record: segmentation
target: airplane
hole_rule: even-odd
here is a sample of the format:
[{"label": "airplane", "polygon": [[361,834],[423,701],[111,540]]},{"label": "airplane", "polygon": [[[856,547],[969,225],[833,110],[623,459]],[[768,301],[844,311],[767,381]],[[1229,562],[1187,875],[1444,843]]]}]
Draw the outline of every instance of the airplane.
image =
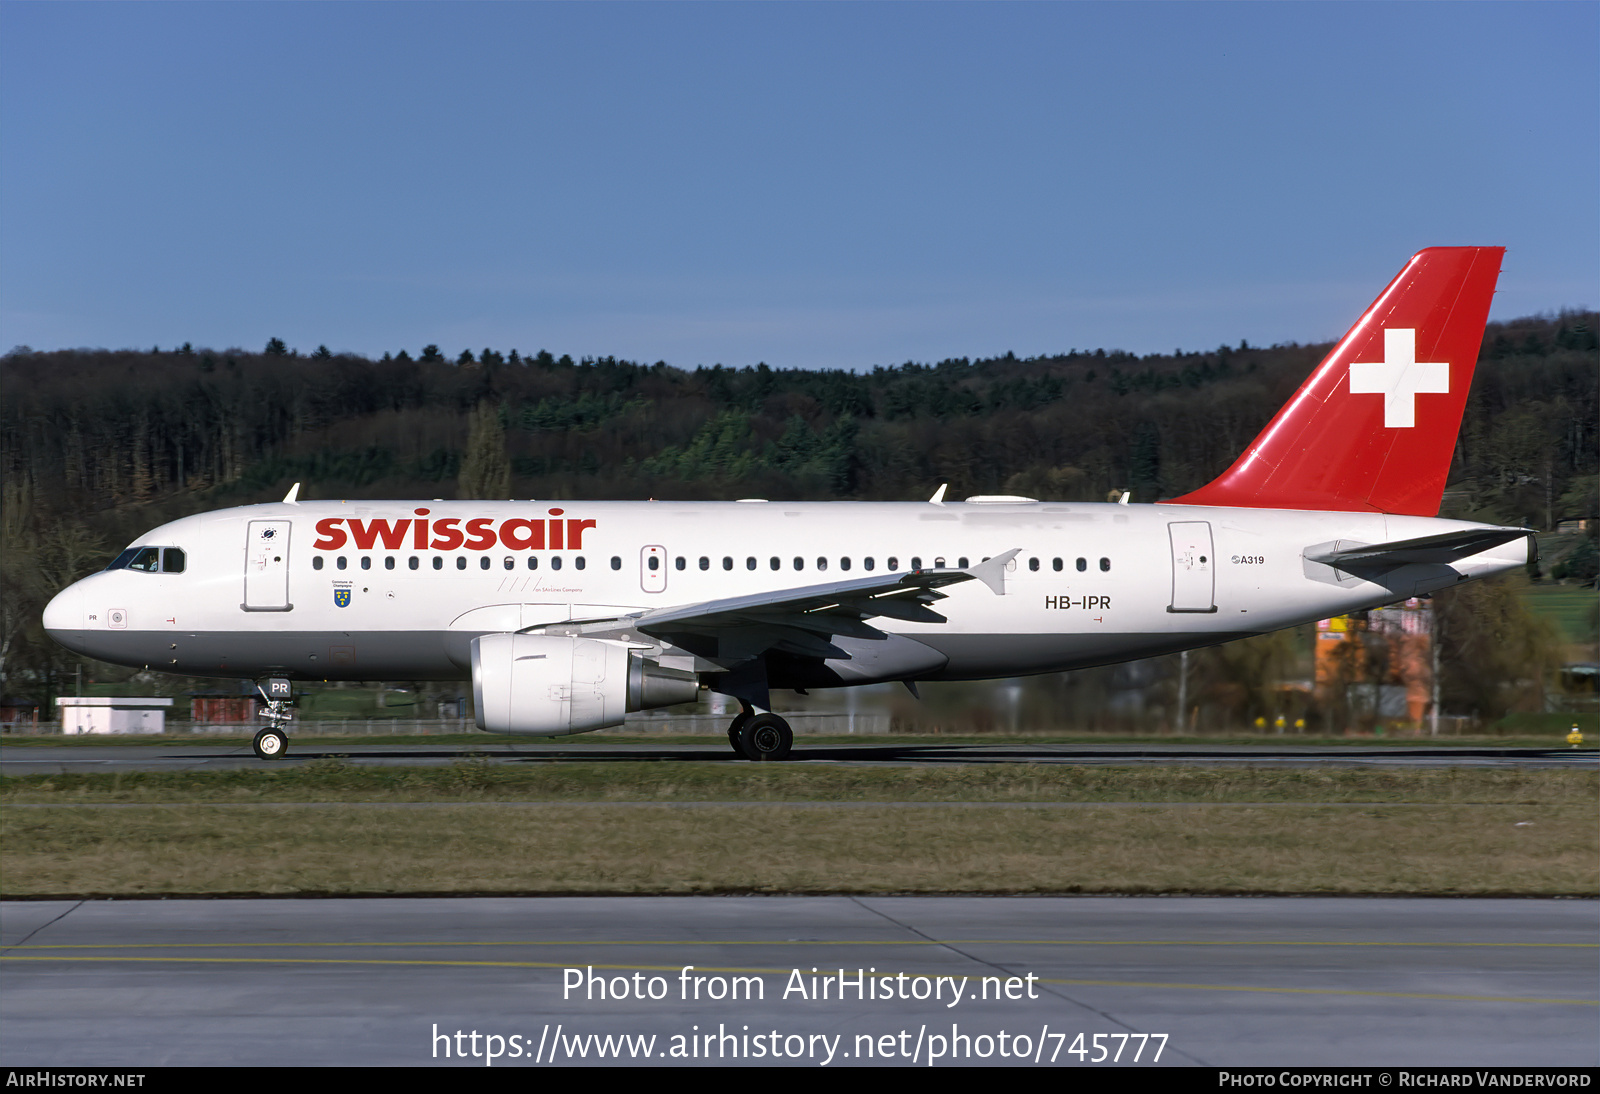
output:
[{"label": "airplane", "polygon": [[263,760],[285,756],[293,680],[471,680],[476,726],[492,732],[558,737],[622,724],[626,713],[694,701],[704,688],[739,701],[727,734],[735,753],[754,761],[789,757],[794,734],[772,707],[771,690],[1013,677],[1101,665],[1210,645],[1405,600],[1527,564],[1533,531],[1436,517],[1505,249],[1445,246],[1417,252],[1229,469],[1198,491],[1156,503],[1058,503],[1008,495],[946,501],[944,486],[927,502],[299,501],[297,483],[284,500],[185,517],[141,535],[104,570],[65,588],[44,610],[45,630],[67,649],[108,662],[183,675],[256,679],[268,706],[253,748]]}]

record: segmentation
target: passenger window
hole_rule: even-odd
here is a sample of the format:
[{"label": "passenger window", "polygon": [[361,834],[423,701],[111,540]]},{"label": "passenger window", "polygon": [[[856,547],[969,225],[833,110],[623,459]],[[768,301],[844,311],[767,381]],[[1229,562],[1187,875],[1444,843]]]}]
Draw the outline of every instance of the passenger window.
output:
[{"label": "passenger window", "polygon": [[620,556],[612,556],[610,562],[611,568],[615,571],[619,571],[622,564]]},{"label": "passenger window", "polygon": [[700,570],[705,571],[709,569],[710,561],[707,556],[700,556],[698,564]]},{"label": "passenger window", "polygon": [[748,556],[746,563],[747,570],[755,570],[758,562],[754,556]]},{"label": "passenger window", "polygon": [[392,570],[395,568],[395,561],[393,556],[386,556],[384,561],[385,569]]},{"label": "passenger window", "polygon": [[896,571],[898,568],[898,559],[894,556],[890,556],[886,562],[886,568],[890,571]]},{"label": "passenger window", "polygon": [[804,558],[797,556],[793,560],[793,568],[797,571],[802,571],[804,567]]},{"label": "passenger window", "polygon": [[[660,560],[658,556],[650,555],[647,560],[648,569],[653,572],[660,570]],[[612,568],[620,568],[620,559],[618,564]]]},{"label": "passenger window", "polygon": [[873,571],[875,568],[875,561],[873,557],[869,556],[863,560],[864,569],[868,571]]},{"label": "passenger window", "polygon": [[1037,572],[1040,568],[1039,558],[1035,557],[1030,557],[1028,565],[1030,571]]},{"label": "passenger window", "polygon": [[131,561],[127,564],[127,568],[150,573],[158,572],[160,568],[160,549],[153,547],[141,548]]},{"label": "passenger window", "polygon": [[560,570],[562,567],[562,558],[559,556],[552,556],[550,560],[550,567],[554,570]]},{"label": "passenger window", "polygon": [[415,556],[411,556],[408,561],[409,570],[410,569],[414,571],[418,569],[421,561]]},{"label": "passenger window", "polygon": [[345,556],[338,556],[336,559],[336,568],[341,571],[347,569],[347,560]]},{"label": "passenger window", "polygon": [[442,556],[433,556],[433,567],[436,571],[442,569],[444,561]]},{"label": "passenger window", "polygon": [[847,557],[842,557],[840,560],[840,569],[847,571],[851,569],[851,560]]},{"label": "passenger window", "polygon": [[506,556],[503,561],[503,568],[506,570],[513,570],[515,567],[515,562],[514,557]]},{"label": "passenger window", "polygon": [[366,570],[370,570],[371,566],[371,560],[370,556],[362,556],[361,561],[361,569]]},{"label": "passenger window", "polygon": [[574,560],[574,564],[577,569],[582,570],[586,568],[586,560],[584,556],[576,556]]},{"label": "passenger window", "polygon": [[458,570],[465,570],[467,567],[467,561],[465,556],[458,556],[456,559],[456,566]]},{"label": "passenger window", "polygon": [[1109,572],[1111,566],[1109,558],[1103,557],[1099,561],[1099,569],[1104,572]]},{"label": "passenger window", "polygon": [[180,573],[184,572],[186,562],[185,553],[181,548],[164,548],[163,553],[163,572],[170,573]]},{"label": "passenger window", "polygon": [[730,572],[733,568],[733,560],[731,556],[724,556],[722,561],[723,569]]},{"label": "passenger window", "polygon": [[1076,559],[1075,567],[1077,571],[1082,572],[1086,571],[1087,567],[1087,563],[1085,558],[1080,557]]},{"label": "passenger window", "polygon": [[677,556],[675,560],[675,568],[680,571],[684,571],[686,568],[686,559],[682,556]]},{"label": "passenger window", "polygon": [[315,570],[319,570],[323,569],[324,563],[322,556],[314,556],[312,560],[312,568]]},{"label": "passenger window", "polygon": [[967,569],[969,566],[969,561],[967,557],[963,556],[958,559],[958,568],[963,569]]},{"label": "passenger window", "polygon": [[826,557],[818,557],[816,564],[816,568],[820,571],[825,571],[828,565]]},{"label": "passenger window", "polygon": [[922,570],[922,561],[920,556],[913,556],[911,560],[910,565],[912,570]]},{"label": "passenger window", "polygon": [[530,555],[527,561],[527,568],[530,570],[536,570],[538,567],[538,556]]},{"label": "passenger window", "polygon": [[487,570],[491,567],[491,562],[488,556],[484,556],[480,558],[480,570]]},{"label": "passenger window", "polygon": [[934,568],[939,569],[945,568],[946,564],[946,560],[942,557],[936,557],[934,560]]},{"label": "passenger window", "polygon": [[1058,572],[1062,571],[1064,566],[1063,559],[1059,557],[1055,557],[1052,561],[1052,566],[1054,571]]}]

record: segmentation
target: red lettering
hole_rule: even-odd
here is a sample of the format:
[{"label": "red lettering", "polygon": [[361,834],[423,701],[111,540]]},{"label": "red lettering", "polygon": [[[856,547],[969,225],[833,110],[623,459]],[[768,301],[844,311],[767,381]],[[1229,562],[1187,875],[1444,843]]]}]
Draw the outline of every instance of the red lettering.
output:
[{"label": "red lettering", "polygon": [[459,518],[445,518],[433,523],[433,528],[438,537],[432,543],[432,548],[444,550],[452,550],[460,547],[464,539],[463,533],[454,526],[459,523]]},{"label": "red lettering", "polygon": [[544,522],[518,518],[504,521],[499,530],[499,538],[502,545],[511,549],[544,549]]},{"label": "red lettering", "polygon": [[567,519],[566,526],[568,549],[577,550],[582,548],[582,535],[585,530],[596,526],[596,521],[591,519]]},{"label": "red lettering", "polygon": [[[425,518],[413,521],[413,549],[422,550],[428,548],[429,523]],[[426,517],[431,511],[425,508],[419,508],[413,511],[417,517]]]},{"label": "red lettering", "polygon": [[390,550],[398,550],[403,546],[405,533],[412,522],[409,518],[392,523],[386,520],[372,520],[369,525],[353,518],[348,521],[357,549],[372,550],[377,539],[381,537],[384,547]]},{"label": "red lettering", "polygon": [[494,532],[487,527],[492,523],[492,518],[473,518],[467,522],[466,529],[469,536],[466,542],[467,548],[475,550],[486,550],[495,546],[496,540]]},{"label": "red lettering", "polygon": [[313,545],[314,549],[327,550],[335,550],[344,546],[347,538],[345,531],[338,526],[343,523],[344,518],[328,518],[317,521],[316,530],[319,535],[326,538],[317,540]]}]

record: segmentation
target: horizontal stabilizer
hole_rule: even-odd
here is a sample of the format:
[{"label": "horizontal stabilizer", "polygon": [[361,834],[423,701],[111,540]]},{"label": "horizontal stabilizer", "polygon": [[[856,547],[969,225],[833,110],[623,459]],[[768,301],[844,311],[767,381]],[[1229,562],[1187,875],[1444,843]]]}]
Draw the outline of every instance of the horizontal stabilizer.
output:
[{"label": "horizontal stabilizer", "polygon": [[1346,570],[1357,569],[1379,569],[1411,564],[1449,564],[1491,549],[1505,543],[1534,534],[1532,530],[1521,528],[1489,528],[1465,530],[1406,540],[1327,551],[1309,550],[1304,556],[1307,560]]}]

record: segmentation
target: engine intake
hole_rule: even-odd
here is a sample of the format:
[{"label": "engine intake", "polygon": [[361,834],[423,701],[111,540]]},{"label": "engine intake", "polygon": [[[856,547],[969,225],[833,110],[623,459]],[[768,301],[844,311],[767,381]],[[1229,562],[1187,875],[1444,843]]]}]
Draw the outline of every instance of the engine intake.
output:
[{"label": "engine intake", "polygon": [[665,667],[620,642],[556,636],[504,633],[481,636],[470,643],[476,726],[487,731],[555,736],[579,733],[621,724],[627,712],[694,701],[699,691],[695,673]]}]

